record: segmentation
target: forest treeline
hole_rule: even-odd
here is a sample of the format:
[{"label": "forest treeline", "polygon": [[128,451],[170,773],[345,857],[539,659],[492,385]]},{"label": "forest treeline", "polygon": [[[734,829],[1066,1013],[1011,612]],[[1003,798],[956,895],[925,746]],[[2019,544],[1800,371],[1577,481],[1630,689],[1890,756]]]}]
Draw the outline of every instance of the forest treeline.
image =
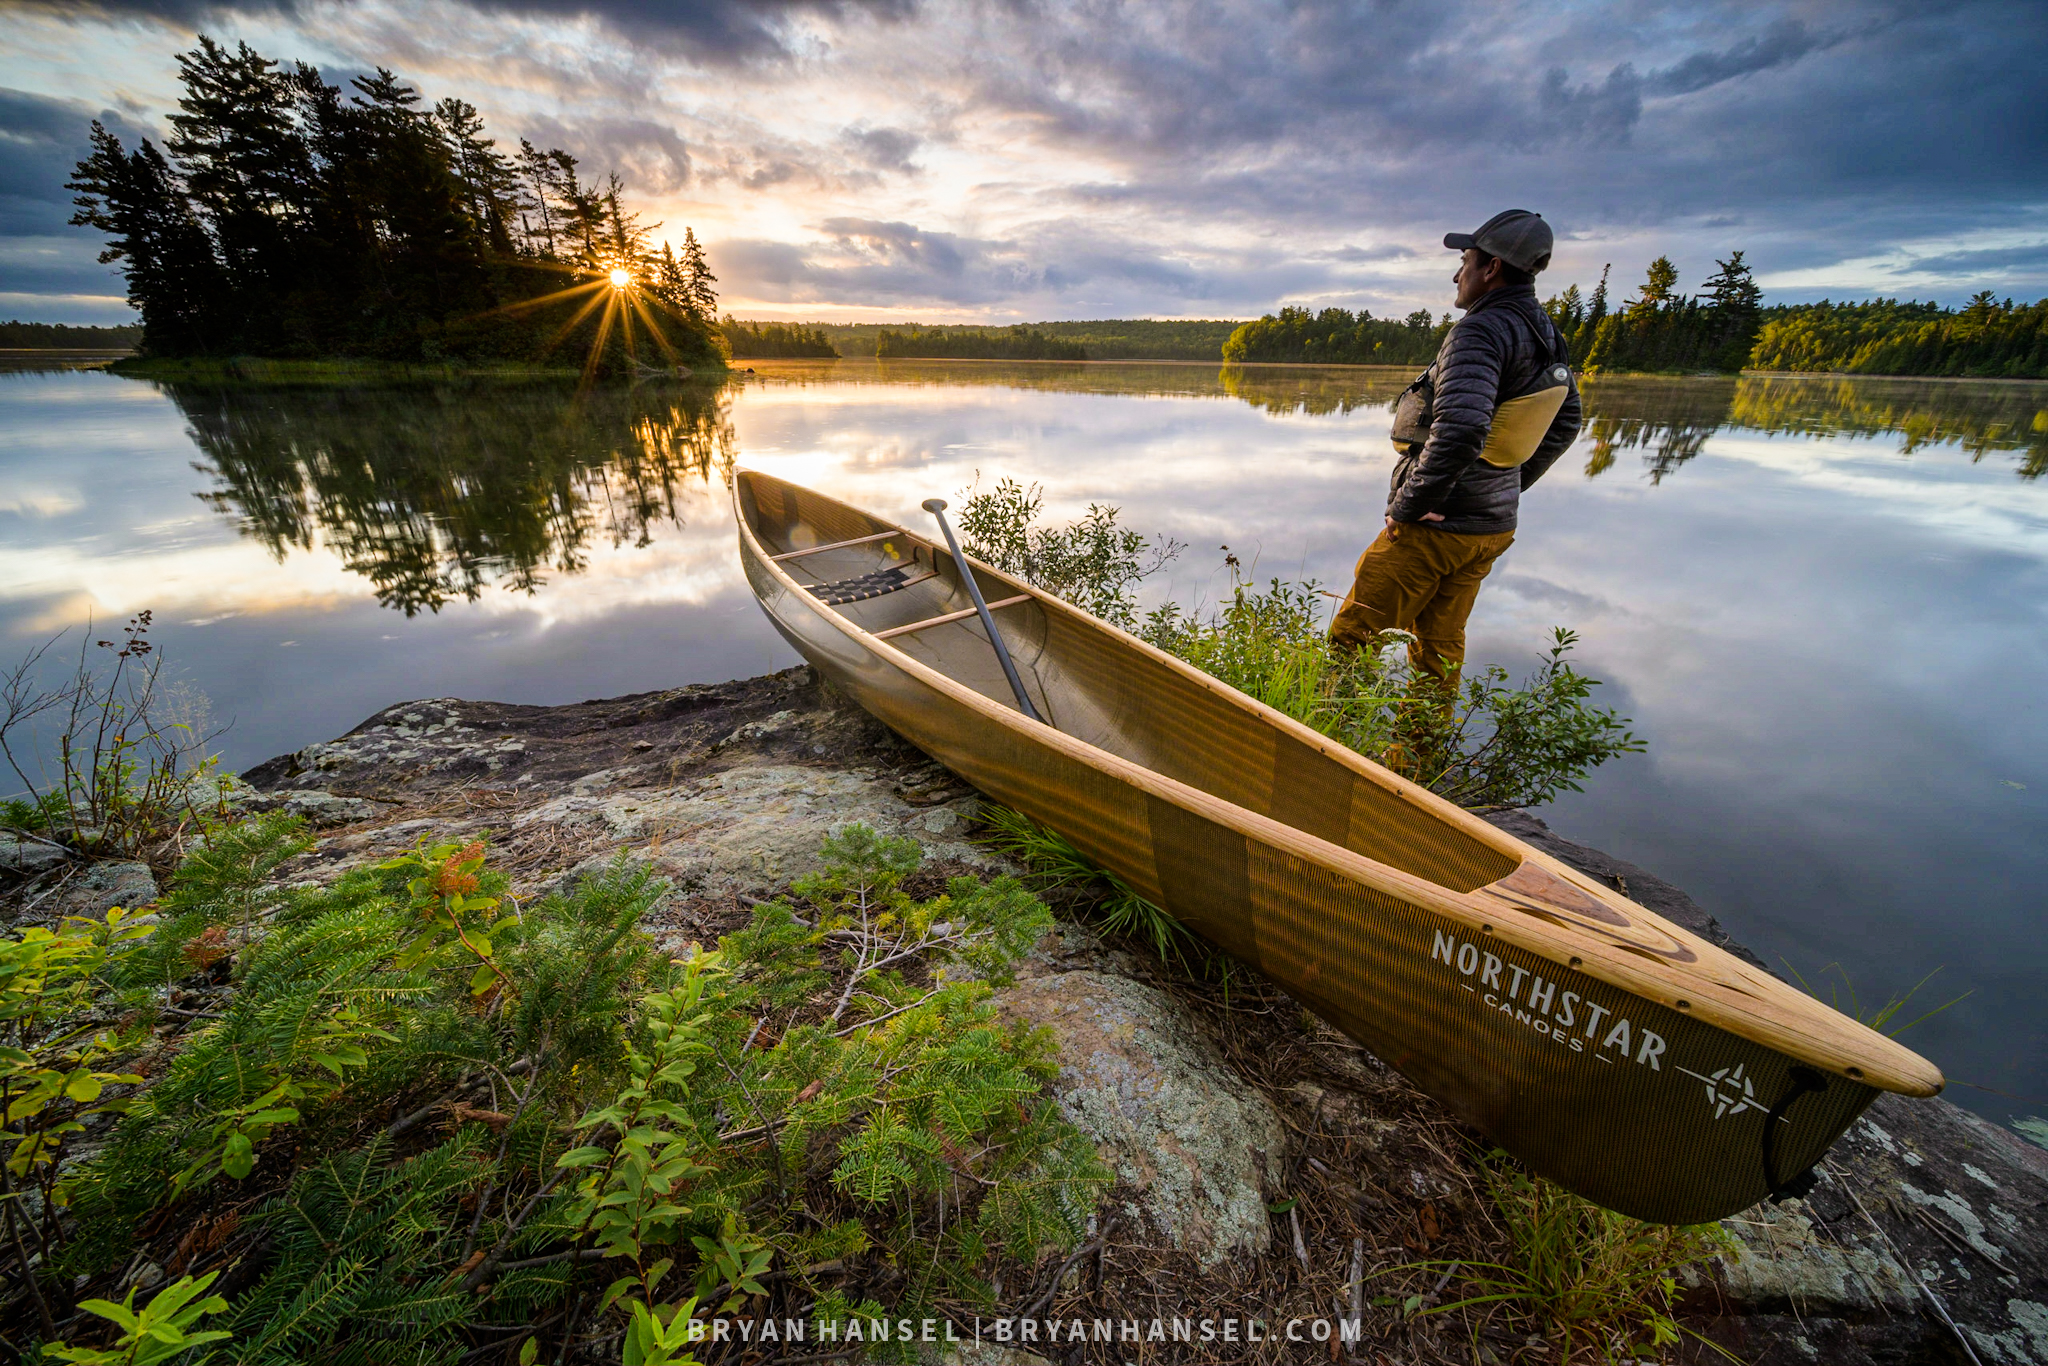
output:
[{"label": "forest treeline", "polygon": [[1302,307],[1283,307],[1279,312],[1239,326],[1221,348],[1225,363],[1426,364],[1433,359],[1452,323],[1448,314],[1436,321],[1427,310],[1418,310],[1399,322],[1374,318],[1363,308],[1355,314],[1339,307],[1312,312]]},{"label": "forest treeline", "polygon": [[838,358],[840,354],[822,328],[800,324],[773,322],[741,322],[729,314],[717,326],[734,359],[779,358]]},{"label": "forest treeline", "polygon": [[588,181],[570,154],[521,141],[516,156],[501,151],[472,105],[453,97],[424,108],[420,93],[383,68],[342,90],[304,62],[288,68],[242,44],[231,51],[202,35],[195,49],[178,57],[183,91],[162,148],[146,139],[132,150],[95,120],[89,156],[75,167],[76,222],[107,235],[102,261],[120,264],[142,323],[141,351],[158,356],[362,357],[407,362],[460,358],[530,363],[557,358],[606,368],[723,364],[712,275],[691,231],[680,255],[621,204],[627,188],[617,175]]},{"label": "forest treeline", "polygon": [[132,349],[142,337],[139,325],[111,326],[90,326],[9,320],[0,323],[0,349]]},{"label": "forest treeline", "polygon": [[[1215,362],[1220,355],[1222,346],[1241,321],[1228,319],[1111,319],[1097,320],[1042,321],[1022,325],[1050,339],[1079,346],[1083,356],[1062,358],[1097,360],[1179,360]],[[912,332],[921,337],[966,333],[972,340],[931,343],[948,347],[944,354],[950,358],[996,359],[1015,358],[1008,329],[979,324],[912,324],[815,322],[799,324],[739,323],[741,328],[791,326],[813,331],[843,357],[875,357],[882,334]],[[769,354],[735,351],[735,356]]]},{"label": "forest treeline", "polygon": [[[1747,369],[1913,376],[2048,378],[2048,299],[2028,306],[1981,292],[1960,310],[1883,298],[1856,304],[1765,305],[1742,251],[1734,251],[1695,293],[1680,292],[1678,270],[1666,256],[1652,262],[1636,295],[1610,308],[1607,270],[1588,296],[1575,282],[1543,304],[1569,343],[1573,363],[1590,372],[1737,372]],[[1433,324],[1422,310],[1400,322],[1373,318],[1367,311],[1289,307],[1238,327],[1222,348],[1225,363],[1427,364],[1449,328],[1448,315]]]},{"label": "forest treeline", "polygon": [[914,326],[901,331],[885,329],[877,333],[875,354],[878,359],[901,358],[932,358],[1081,361],[1090,357],[1082,344],[1052,337],[1034,327],[1018,326],[1002,329],[927,329]]},{"label": "forest treeline", "polygon": [[2010,298],[1998,301],[1986,290],[1957,311],[1931,304],[1880,298],[1864,303],[1822,303],[1768,312],[1748,362],[1751,369],[1886,375],[1913,375],[2048,378],[2048,300],[2016,305]]}]

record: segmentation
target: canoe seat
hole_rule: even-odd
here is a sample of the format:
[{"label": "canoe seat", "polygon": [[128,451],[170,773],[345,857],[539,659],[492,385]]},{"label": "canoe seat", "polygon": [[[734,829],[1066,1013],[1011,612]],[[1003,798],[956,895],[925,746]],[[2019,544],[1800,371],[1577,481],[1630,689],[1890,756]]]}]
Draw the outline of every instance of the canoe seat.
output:
[{"label": "canoe seat", "polygon": [[889,594],[936,577],[935,572],[913,564],[899,564],[885,569],[831,582],[807,586],[807,590],[825,604],[835,606],[857,602]]}]

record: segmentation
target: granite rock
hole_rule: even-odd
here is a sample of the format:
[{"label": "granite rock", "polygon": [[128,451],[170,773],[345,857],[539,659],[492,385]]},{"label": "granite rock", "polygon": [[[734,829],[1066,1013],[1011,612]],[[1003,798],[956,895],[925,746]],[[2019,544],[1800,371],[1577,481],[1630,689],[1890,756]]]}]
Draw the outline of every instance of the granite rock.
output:
[{"label": "granite rock", "polygon": [[0,832],[0,872],[22,876],[35,876],[64,864],[70,857],[67,851],[48,843],[30,838]]},{"label": "granite rock", "polygon": [[1266,1193],[1275,1187],[1285,1156],[1286,1132],[1276,1111],[1260,1092],[1244,1085],[1186,1007],[1157,988],[1115,974],[1074,970],[1032,978],[998,994],[1001,1009],[1011,1017],[1050,1029],[1059,1044],[1060,1072],[1054,1091],[1065,1114],[1093,1138],[1131,1200],[1125,1211],[1207,1267],[1233,1255],[1265,1253],[1272,1239]]}]

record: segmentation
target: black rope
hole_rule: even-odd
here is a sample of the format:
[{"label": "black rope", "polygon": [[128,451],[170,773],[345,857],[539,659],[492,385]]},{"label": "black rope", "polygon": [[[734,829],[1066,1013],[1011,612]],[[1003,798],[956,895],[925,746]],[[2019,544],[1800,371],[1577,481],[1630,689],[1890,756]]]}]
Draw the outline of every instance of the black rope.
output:
[{"label": "black rope", "polygon": [[1802,1065],[1795,1065],[1790,1070],[1792,1084],[1767,1114],[1762,1141],[1762,1157],[1764,1173],[1769,1191],[1768,1198],[1775,1204],[1787,1199],[1802,1197],[1813,1189],[1818,1179],[1812,1166],[1785,1180],[1778,1179],[1775,1150],[1776,1127],[1792,1104],[1804,1094],[1825,1092],[1828,1083],[1820,1073]]}]

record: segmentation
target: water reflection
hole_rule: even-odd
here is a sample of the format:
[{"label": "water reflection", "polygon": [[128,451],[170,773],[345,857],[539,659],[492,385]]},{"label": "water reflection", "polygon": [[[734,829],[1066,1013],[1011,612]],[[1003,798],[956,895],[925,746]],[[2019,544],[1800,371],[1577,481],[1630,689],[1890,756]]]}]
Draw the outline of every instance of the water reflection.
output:
[{"label": "water reflection", "polygon": [[1744,379],[1738,383],[1727,421],[1732,425],[1774,432],[1822,436],[1877,437],[1895,433],[1905,436],[1902,454],[1911,454],[1926,446],[1956,442],[1977,462],[1989,453],[2018,452],[2017,475],[2031,480],[2048,471],[2048,405],[2041,385],[2016,382],[1946,382],[1934,380],[1864,380],[1844,378],[1767,377]]},{"label": "water reflection", "polygon": [[[1904,435],[1904,455],[1935,444],[1957,443],[1976,460],[1990,453],[2016,452],[2018,477],[2033,480],[2048,471],[2048,412],[2041,384],[2023,382],[1779,376],[1720,377],[1598,376],[1584,380],[1588,477],[1612,468],[1621,452],[1638,451],[1651,482],[1659,482],[1696,456],[1714,432],[1735,429],[1820,437]],[[1153,397],[1230,397],[1274,416],[1326,416],[1391,405],[1413,375],[1403,367],[1230,366],[1217,368],[1191,363],[1029,363],[847,360],[836,362],[761,362],[752,382],[786,386],[1000,387],[1038,391]]]},{"label": "water reflection", "polygon": [[[791,362],[718,387],[664,382],[578,394],[568,384],[471,382],[374,389],[162,386],[186,417],[216,485],[201,496],[279,558],[320,541],[373,586],[378,602],[409,615],[477,597],[488,584],[531,593],[550,573],[579,574],[594,540],[646,547],[660,525],[678,523],[678,488],[729,468],[736,454],[730,406],[741,382],[777,387],[1004,388],[1079,394],[1235,399],[1271,416],[1330,416],[1391,405],[1411,375],[1407,369],[1130,365]],[[1991,453],[2016,452],[2018,477],[2034,480],[2048,469],[2048,415],[2039,386],[1858,379],[1598,377],[1586,380],[1585,477],[1599,477],[1632,452],[1654,485],[1695,459],[1715,433],[1735,429],[1814,436],[1904,436],[1903,454],[1955,442],[1976,461]]]},{"label": "water reflection", "polygon": [[[1386,406],[1410,377],[1404,369],[1075,364],[763,362],[728,388],[658,386],[575,395],[566,385],[470,383],[363,388],[160,387],[104,374],[0,375],[0,640],[14,657],[61,626],[156,608],[166,651],[233,724],[225,763],[236,769],[344,730],[397,699],[443,696],[548,704],[744,676],[795,663],[737,573],[720,473],[736,457],[911,523],[921,501],[1005,474],[1043,482],[1055,517],[1111,501],[1131,526],[1195,546],[1151,586],[1159,597],[1215,601],[1224,543],[1266,572],[1341,582],[1378,519],[1390,454]],[[1907,1036],[1958,1077],[2024,1096],[2048,1090],[2037,889],[2048,879],[2048,723],[2034,698],[2048,661],[2048,385],[1757,377],[1588,380],[1586,435],[1525,507],[1525,532],[1474,613],[1474,658],[1523,670],[1553,624],[1581,629],[1584,661],[1652,745],[1549,811],[1560,829],[1673,877],[1772,962],[1843,963],[1860,990],[1904,989],[1937,963],[1969,1000]],[[1969,1091],[1959,1097],[2003,1115],[2010,1102]]]},{"label": "water reflection", "polygon": [[207,460],[197,468],[217,481],[201,498],[239,522],[277,558],[321,542],[374,587],[378,602],[410,616],[459,598],[474,601],[488,583],[532,593],[550,571],[573,575],[585,569],[593,537],[618,546],[650,544],[657,524],[677,522],[681,485],[730,467],[734,454],[729,387],[662,382],[578,394],[570,384],[454,383],[392,389],[165,386]]}]

